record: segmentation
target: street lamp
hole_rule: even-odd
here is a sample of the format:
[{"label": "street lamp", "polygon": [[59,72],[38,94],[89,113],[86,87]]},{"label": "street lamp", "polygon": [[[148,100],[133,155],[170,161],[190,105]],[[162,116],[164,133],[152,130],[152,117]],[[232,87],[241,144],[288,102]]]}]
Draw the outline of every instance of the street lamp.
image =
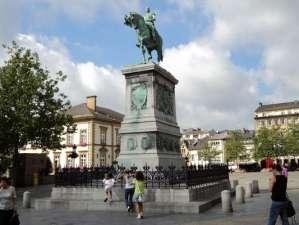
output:
[{"label": "street lamp", "polygon": [[183,159],[185,159],[186,167],[187,169],[189,161],[189,157],[187,156]]},{"label": "street lamp", "polygon": [[71,154],[68,156],[73,159],[72,160],[73,167],[75,167],[75,160],[78,156],[78,154],[76,152],[77,146],[74,144],[72,148],[73,150]]},{"label": "street lamp", "polygon": [[118,161],[117,160],[113,160],[112,163],[112,165],[115,171],[117,171],[119,167],[118,165]]}]

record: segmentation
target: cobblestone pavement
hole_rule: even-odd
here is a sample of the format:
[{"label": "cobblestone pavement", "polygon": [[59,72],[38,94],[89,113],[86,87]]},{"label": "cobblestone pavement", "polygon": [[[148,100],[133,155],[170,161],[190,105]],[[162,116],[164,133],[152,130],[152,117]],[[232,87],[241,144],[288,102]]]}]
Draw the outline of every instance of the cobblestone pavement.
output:
[{"label": "cobblestone pavement", "polygon": [[[87,211],[70,211],[52,210],[36,211],[32,209],[20,209],[20,218],[23,225],[105,225],[133,225],[137,224],[152,225],[160,224],[165,225],[215,225],[262,225],[266,223],[270,201],[270,194],[263,192],[247,200],[245,204],[239,205],[233,204],[234,212],[229,214],[224,214],[221,210],[220,206],[217,206],[210,210],[204,213],[195,215],[179,214],[166,215],[164,214],[145,214],[145,220],[137,220],[134,215],[129,215],[125,212],[109,212]],[[295,189],[288,192],[295,205],[298,213],[299,211],[299,189]]]},{"label": "cobblestone pavement", "polygon": [[[195,215],[193,214],[173,214],[169,215],[161,214],[147,214],[145,209],[145,220],[137,220],[134,215],[128,215],[127,212],[110,212],[88,211],[45,210],[43,211],[36,211],[33,209],[23,209],[19,206],[19,212],[22,225],[108,225],[154,225],[158,224],[165,225],[262,225],[266,224],[270,202],[270,194],[266,191],[268,183],[268,178],[271,173],[265,172],[259,173],[233,173],[229,179],[238,179],[240,184],[243,185],[247,182],[254,179],[258,179],[262,190],[260,194],[256,194],[253,198],[247,199],[246,203],[241,205],[233,204],[234,212],[229,214],[224,214],[221,210],[220,205],[217,206],[204,213]],[[288,193],[294,204],[297,212],[299,212],[299,172],[291,172],[289,176],[289,188]],[[37,188],[30,188],[33,198],[42,197],[49,197],[51,186],[42,186]],[[19,205],[21,205],[21,200],[22,192],[26,189],[18,189]]]}]

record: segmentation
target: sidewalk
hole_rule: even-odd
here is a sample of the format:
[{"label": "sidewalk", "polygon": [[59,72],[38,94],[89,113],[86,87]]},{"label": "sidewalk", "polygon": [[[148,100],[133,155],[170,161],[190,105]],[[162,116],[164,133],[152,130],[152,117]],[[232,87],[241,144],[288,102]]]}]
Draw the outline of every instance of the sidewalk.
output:
[{"label": "sidewalk", "polygon": [[[246,204],[237,205],[233,202],[234,212],[230,214],[223,214],[219,205],[208,211],[202,214],[193,215],[179,214],[168,215],[162,214],[147,214],[145,209],[145,220],[137,220],[134,215],[130,215],[130,217],[124,208],[124,212],[110,212],[76,211],[47,210],[43,211],[36,211],[32,209],[20,209],[20,217],[22,225],[101,225],[133,225],[137,224],[152,225],[213,225],[261,225],[266,224],[270,202],[270,194],[263,192],[247,200]],[[299,212],[299,189],[293,189],[287,192],[295,205],[296,211]]]}]

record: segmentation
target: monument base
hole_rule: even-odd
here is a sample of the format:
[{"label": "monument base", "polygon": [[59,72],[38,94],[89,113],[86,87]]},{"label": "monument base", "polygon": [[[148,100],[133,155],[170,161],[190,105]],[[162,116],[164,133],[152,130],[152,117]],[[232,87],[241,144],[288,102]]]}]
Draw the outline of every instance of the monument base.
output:
[{"label": "monument base", "polygon": [[161,166],[168,169],[170,165],[171,166],[175,166],[175,170],[176,169],[180,170],[185,164],[184,165],[182,158],[181,160],[181,155],[177,154],[171,155],[148,154],[134,154],[133,158],[131,154],[121,154],[118,159],[118,165],[128,168],[135,167],[139,170],[143,170],[144,165],[145,166],[149,166],[151,170],[152,169],[156,170],[156,167]]},{"label": "monument base", "polygon": [[126,79],[126,103],[125,116],[120,128],[121,142],[120,154],[117,160],[119,165],[123,165],[127,168],[134,167],[141,169],[145,166],[148,166],[154,170],[157,166],[167,168],[174,165],[178,170],[185,164],[180,151],[180,140],[181,134],[176,120],[175,97],[175,86],[178,82],[174,76],[158,65],[153,63],[147,64],[142,64],[129,66],[122,70],[122,72]]}]

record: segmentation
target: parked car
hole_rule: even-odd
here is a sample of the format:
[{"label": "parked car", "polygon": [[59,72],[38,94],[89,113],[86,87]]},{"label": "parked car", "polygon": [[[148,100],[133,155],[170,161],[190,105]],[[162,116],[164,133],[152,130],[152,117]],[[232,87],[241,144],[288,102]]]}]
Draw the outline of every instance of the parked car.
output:
[{"label": "parked car", "polygon": [[247,172],[257,172],[261,171],[261,169],[260,165],[256,162],[252,163],[243,163],[239,164],[239,169],[241,170],[245,170]]}]

